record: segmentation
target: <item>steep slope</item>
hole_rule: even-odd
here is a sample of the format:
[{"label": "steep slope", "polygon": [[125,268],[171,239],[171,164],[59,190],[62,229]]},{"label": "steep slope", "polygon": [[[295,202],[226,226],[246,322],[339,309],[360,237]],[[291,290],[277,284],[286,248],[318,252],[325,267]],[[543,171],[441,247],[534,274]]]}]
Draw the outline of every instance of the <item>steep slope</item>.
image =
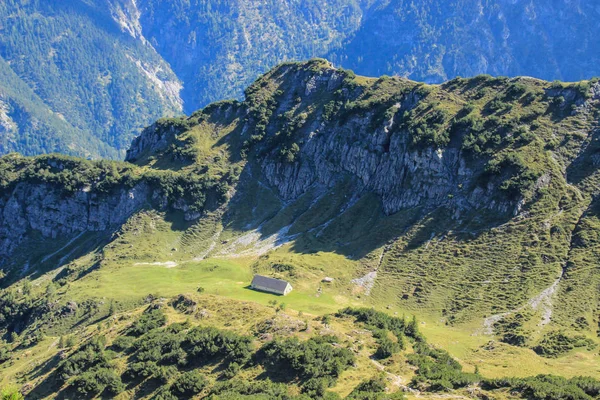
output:
[{"label": "steep slope", "polygon": [[593,39],[595,21],[600,14],[594,1],[509,1],[491,2],[479,0],[464,0],[444,3],[428,0],[413,1],[393,0],[379,3],[364,19],[359,30],[339,49],[332,51],[328,58],[360,73],[375,76],[383,74],[396,74],[416,80],[437,83],[459,76],[470,77],[482,73],[513,76],[522,75],[551,80],[576,81],[598,75],[596,68],[598,48]]},{"label": "steep slope", "polygon": [[108,156],[112,155],[112,150],[98,139],[83,132],[73,127],[58,114],[51,110],[38,95],[21,80],[4,60],[0,58],[0,121],[0,153],[4,154],[13,151],[17,151],[23,154],[35,154],[60,150],[86,157],[96,154]]},{"label": "steep slope", "polygon": [[[163,116],[181,114],[182,102],[179,97],[180,83],[169,67],[150,45],[119,25],[130,23],[128,15],[119,4],[106,1],[90,2],[77,1],[57,2],[36,1],[26,2],[11,0],[0,4],[0,56],[4,59],[2,68],[21,80],[3,83],[12,86],[2,88],[2,97],[8,97],[26,111],[12,110],[13,120],[24,119],[15,123],[12,140],[6,141],[2,152],[19,151],[25,154],[36,154],[56,151],[85,156],[121,158],[131,139],[152,121]],[[42,121],[40,129],[31,128],[31,118]],[[45,122],[45,115],[39,113],[51,113],[50,122]],[[27,117],[32,113],[39,114],[33,117]]]},{"label": "steep slope", "polygon": [[336,48],[361,25],[364,10],[375,0],[288,1],[250,2],[237,0],[224,4],[218,1],[180,1],[143,0],[136,3],[139,10],[141,28],[144,35],[156,48],[185,84],[182,94],[188,113],[210,102],[226,98],[239,98],[243,89],[259,75],[282,61],[308,58],[324,54],[332,48]]},{"label": "steep slope", "polygon": [[[433,342],[457,353],[463,362],[495,376],[528,375],[560,369],[565,376],[598,375],[597,334],[600,278],[596,248],[598,178],[597,145],[600,88],[596,80],[572,84],[550,83],[530,78],[496,78],[482,76],[430,86],[399,78],[363,78],[335,68],[322,59],[306,63],[286,63],[268,72],[246,90],[246,100],[217,102],[185,118],[158,121],[133,142],[125,162],[94,162],[59,156],[22,157],[14,155],[1,158],[0,246],[7,310],[17,310],[3,327],[6,334],[26,332],[49,323],[35,306],[11,295],[30,286],[60,285],[60,303],[93,301],[104,305],[114,301],[128,310],[150,293],[169,297],[201,286],[214,295],[267,303],[271,298],[245,289],[254,272],[290,279],[295,289],[286,301],[296,309],[320,315],[356,303],[393,311],[416,313],[428,323],[422,329]],[[320,282],[326,275],[335,279],[331,286]]]}]

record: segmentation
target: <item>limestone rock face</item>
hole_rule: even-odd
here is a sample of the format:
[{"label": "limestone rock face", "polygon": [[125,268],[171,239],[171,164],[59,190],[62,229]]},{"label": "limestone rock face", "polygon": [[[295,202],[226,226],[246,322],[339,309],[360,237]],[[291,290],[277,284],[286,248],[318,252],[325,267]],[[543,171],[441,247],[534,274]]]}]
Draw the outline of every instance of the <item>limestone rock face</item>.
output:
[{"label": "limestone rock face", "polygon": [[[410,134],[402,129],[394,129],[394,119],[385,122],[380,126],[373,128],[370,122],[374,118],[372,113],[350,116],[343,124],[317,124],[309,129],[303,138],[297,139],[304,144],[296,163],[282,162],[275,157],[265,157],[261,164],[262,172],[267,182],[276,188],[283,200],[294,200],[315,184],[331,186],[343,176],[355,180],[359,190],[372,192],[380,196],[386,214],[392,214],[402,209],[419,206],[434,207],[451,202],[459,209],[488,208],[501,212],[513,212],[517,204],[493,200],[497,188],[493,184],[482,188],[474,181],[477,177],[459,148],[451,145],[442,149],[427,148],[418,150],[409,144]],[[314,93],[336,91],[340,86],[341,80],[338,72],[332,68],[316,76],[294,76],[292,80],[302,82],[304,97],[301,101],[309,101]],[[420,99],[412,92],[400,103],[396,105],[398,115],[414,107]],[[273,114],[285,113],[286,102],[282,102],[283,106]]]},{"label": "limestone rock face", "polygon": [[[493,187],[482,188],[469,194],[461,191],[460,187],[471,187],[474,183],[475,174],[468,168],[460,151],[456,148],[440,149],[411,150],[406,142],[407,135],[400,133],[389,138],[389,151],[382,151],[379,144],[384,138],[384,131],[369,133],[355,125],[354,129],[347,127],[332,131],[315,134],[302,149],[300,160],[294,163],[283,163],[268,159],[263,162],[262,170],[267,181],[276,188],[281,196],[288,200],[296,198],[305,192],[312,184],[322,184],[330,187],[343,174],[347,174],[356,179],[362,189],[376,193],[381,197],[385,213],[392,214],[404,208],[419,206],[435,206],[448,202],[451,196],[456,204],[462,201],[464,207],[491,207],[505,212],[510,205],[492,203]],[[364,132],[360,137],[353,137],[352,132]]]},{"label": "limestone rock face", "polygon": [[127,151],[126,160],[132,162],[139,158],[141,154],[145,152],[154,153],[161,151],[167,148],[167,147],[177,131],[174,127],[166,128],[168,129],[161,128],[160,129],[156,123],[143,130],[142,134],[135,138]]},{"label": "limestone rock face", "polygon": [[61,237],[67,237],[87,231],[103,231],[121,224],[134,212],[146,204],[151,193],[149,187],[145,184],[141,184],[130,189],[121,189],[116,192],[104,195],[100,195],[88,191],[84,189],[67,196],[59,189],[48,184],[36,184],[20,183],[11,192],[0,198],[0,257],[9,255],[30,231],[34,230],[39,232],[44,238],[55,239]]}]

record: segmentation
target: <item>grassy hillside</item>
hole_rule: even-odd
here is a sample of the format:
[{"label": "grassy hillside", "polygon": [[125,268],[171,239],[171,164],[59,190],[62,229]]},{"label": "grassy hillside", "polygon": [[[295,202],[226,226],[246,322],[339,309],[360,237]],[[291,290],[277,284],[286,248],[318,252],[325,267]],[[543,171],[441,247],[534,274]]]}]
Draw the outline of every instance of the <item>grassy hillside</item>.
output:
[{"label": "grassy hillside", "polygon": [[[573,377],[588,376],[599,379],[597,213],[597,122],[599,107],[596,82],[552,83],[526,78],[476,77],[429,86],[398,78],[365,78],[334,68],[322,60],[284,64],[258,79],[246,92],[245,102],[218,102],[185,118],[159,121],[136,140],[128,154],[130,162],[95,162],[60,156],[24,157],[11,155],[1,159],[3,288],[0,294],[4,347],[3,380],[39,397],[66,396],[90,384],[95,393],[119,388],[122,397],[187,396],[176,383],[193,365],[204,377],[183,376],[197,381],[201,396],[225,396],[223,386],[257,396],[283,387],[244,388],[230,378],[226,359],[166,368],[172,363],[152,358],[156,365],[135,365],[139,353],[115,351],[113,340],[133,342],[144,333],[128,334],[128,327],[149,304],[161,303],[170,323],[186,321],[252,336],[252,362],[239,362],[233,377],[291,383],[287,397],[300,394],[352,397],[360,382],[381,375],[391,396],[402,388],[407,396],[443,391],[463,397],[588,399],[598,395],[596,383]],[[306,340],[323,336],[319,333],[337,335],[333,349],[351,348],[356,359],[332,378],[293,371],[284,377],[273,375],[259,353],[276,346],[270,339],[293,336]],[[368,307],[408,323],[415,314],[422,337],[405,332],[405,349],[399,352],[393,326],[336,313],[346,307]],[[108,345],[108,356],[60,381],[60,368],[94,335],[106,335],[106,341],[90,343],[95,352]],[[247,288],[255,272],[289,280],[295,290],[284,299]],[[165,304],[183,292],[183,307],[197,307],[193,313]],[[169,329],[183,344],[190,325]],[[124,224],[113,218],[130,204],[135,205]],[[74,334],[69,350],[58,352],[58,340]],[[312,328],[306,331],[286,326],[305,319]],[[139,368],[139,376],[128,382],[128,370]],[[263,322],[277,314],[286,323]],[[562,377],[526,377],[552,373]],[[77,211],[59,207],[75,203]],[[97,219],[115,222],[100,226]],[[195,313],[205,308],[210,317]],[[106,211],[102,204],[118,204]]]},{"label": "grassy hillside", "polygon": [[295,310],[274,298],[267,306],[203,293],[179,295],[170,299],[147,296],[144,305],[126,313],[117,312],[114,303],[107,308],[93,311],[95,323],[52,338],[41,336],[24,346],[27,350],[22,357],[4,363],[5,380],[27,381],[27,398],[89,398],[102,397],[125,398],[263,398],[302,399],[306,398],[399,399],[415,396],[428,398],[444,391],[451,391],[455,397],[488,396],[495,398],[565,398],[590,399],[597,395],[600,381],[581,377],[569,379],[546,375],[529,378],[493,379],[484,377],[476,366],[470,373],[445,352],[430,345],[420,332],[421,326],[414,318],[396,317],[366,308],[348,308],[321,317]]}]

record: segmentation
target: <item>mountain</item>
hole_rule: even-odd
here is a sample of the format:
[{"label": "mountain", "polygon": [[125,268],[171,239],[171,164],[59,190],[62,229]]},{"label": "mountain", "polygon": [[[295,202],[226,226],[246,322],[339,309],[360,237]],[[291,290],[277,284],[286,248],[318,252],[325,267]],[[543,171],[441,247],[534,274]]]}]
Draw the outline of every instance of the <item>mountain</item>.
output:
[{"label": "mountain", "polygon": [[365,12],[376,0],[286,1],[251,2],[238,0],[225,3],[211,0],[174,1],[144,0],[135,3],[139,13],[139,21],[142,33],[172,67],[184,84],[182,95],[187,113],[211,102],[227,98],[239,98],[245,88],[260,75],[282,61],[307,58],[326,54],[330,49],[339,47],[343,40],[359,28]]},{"label": "mountain", "polygon": [[3,119],[12,121],[9,135],[3,135],[2,152],[18,151],[27,154],[62,152],[80,156],[121,158],[131,138],[140,132],[143,127],[162,116],[182,114],[182,102],[179,95],[181,84],[169,66],[143,38],[136,37],[135,26],[127,25],[128,21],[120,17],[127,11],[115,4],[101,1],[93,2],[71,0],[62,2],[8,0],[0,5],[0,64],[5,77],[0,85]]},{"label": "mountain", "polygon": [[359,73],[374,76],[396,74],[420,81],[439,83],[458,76],[469,77],[481,74],[517,76],[524,75],[549,80],[577,81],[599,75],[595,65],[599,48],[592,38],[596,29],[594,21],[600,16],[597,4],[591,1],[499,1],[463,0],[451,2],[391,0],[379,3],[371,9],[358,30],[338,49],[334,49],[327,58]]},{"label": "mountain", "polygon": [[224,98],[241,98],[243,89],[263,73],[283,61],[325,56],[336,64],[367,76],[396,75],[430,83],[439,83],[455,77],[482,74],[515,76],[522,75],[551,80],[579,81],[597,75],[597,7],[593,1],[499,1],[466,0],[450,2],[388,0],[270,1],[265,2],[188,0],[70,0],[61,2],[10,0],[0,5],[0,63],[8,76],[0,88],[2,106],[3,124],[2,153],[16,151],[29,155],[56,151],[91,158],[103,157],[122,158],[129,142],[146,126],[159,117],[180,115]]},{"label": "mountain", "polygon": [[[188,117],[159,120],[132,142],[126,162],[92,161],[52,154],[30,158],[11,154],[0,159],[0,256],[3,270],[2,325],[8,358],[16,362],[23,350],[45,360],[56,352],[38,334],[54,338],[75,331],[77,339],[89,338],[90,328],[105,331],[114,340],[153,301],[183,294],[185,307],[203,321],[201,300],[208,315],[218,313],[218,326],[227,328],[228,316],[252,309],[251,304],[276,305],[320,320],[344,307],[372,307],[403,320],[384,324],[363,315],[375,337],[387,337],[376,329],[397,329],[415,314],[421,322],[417,325],[433,348],[443,348],[451,355],[435,355],[417,344],[422,339],[407,335],[415,354],[404,353],[381,367],[414,390],[458,390],[478,381],[478,389],[525,398],[547,398],[536,390],[557,390],[553,385],[567,385],[563,377],[538,377],[534,382],[505,379],[483,384],[481,379],[459,375],[460,368],[495,379],[553,373],[567,378],[586,375],[598,378],[600,275],[598,270],[598,116],[600,115],[600,84],[596,80],[565,84],[522,78],[457,78],[440,85],[428,85],[397,77],[365,78],[335,67],[320,58],[305,63],[285,63],[264,75],[246,89],[244,102],[232,100],[214,103]],[[291,281],[294,291],[284,299],[247,288],[254,272]],[[328,381],[343,396],[373,370],[368,357],[341,381]],[[44,394],[53,368],[19,374],[28,391]],[[458,371],[432,370],[424,366],[415,371],[421,353]],[[271,337],[296,335],[287,329],[257,333],[256,340],[268,344]],[[3,376],[14,383],[20,368],[8,366]],[[344,321],[323,319],[336,335]],[[593,382],[579,398],[597,398]],[[118,361],[118,371],[136,360],[135,356]],[[171,321],[183,321],[179,313]]]}]

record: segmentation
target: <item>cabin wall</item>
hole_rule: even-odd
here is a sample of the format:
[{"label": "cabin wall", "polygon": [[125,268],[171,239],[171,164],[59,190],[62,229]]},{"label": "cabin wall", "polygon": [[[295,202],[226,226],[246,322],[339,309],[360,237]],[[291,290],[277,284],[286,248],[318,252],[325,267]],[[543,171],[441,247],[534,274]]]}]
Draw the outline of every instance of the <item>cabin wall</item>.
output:
[{"label": "cabin wall", "polygon": [[258,290],[271,293],[283,295],[284,295],[290,292],[283,292],[279,291],[266,287],[258,285],[252,285],[251,287],[256,290]]}]

